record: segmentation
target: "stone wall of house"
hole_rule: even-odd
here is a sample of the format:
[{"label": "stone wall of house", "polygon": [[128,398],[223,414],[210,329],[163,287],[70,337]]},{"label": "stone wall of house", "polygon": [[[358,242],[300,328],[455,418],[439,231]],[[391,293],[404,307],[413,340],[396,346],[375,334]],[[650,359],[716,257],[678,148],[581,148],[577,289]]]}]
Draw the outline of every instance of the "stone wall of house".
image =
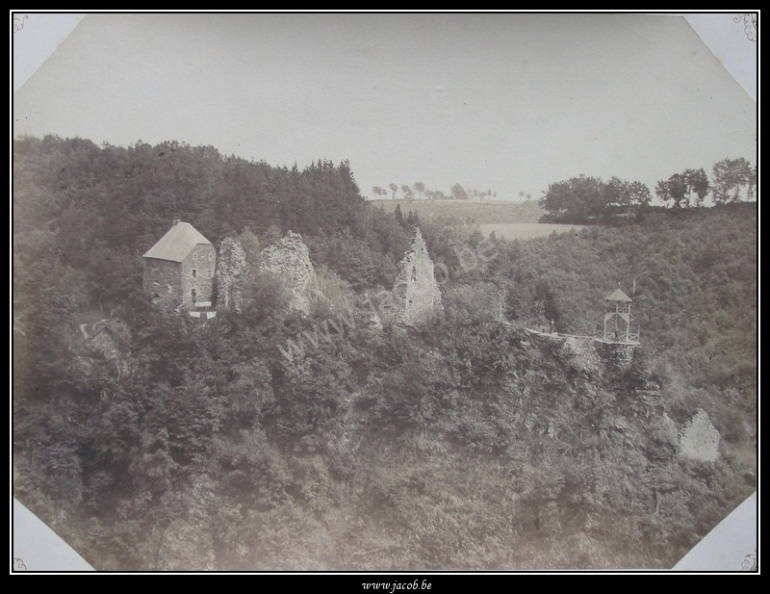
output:
[{"label": "stone wall of house", "polygon": [[194,307],[194,302],[201,302],[212,301],[213,295],[214,280],[216,275],[216,249],[211,244],[198,244],[190,252],[182,263],[181,270],[181,302],[188,308]]},{"label": "stone wall of house", "polygon": [[182,288],[181,263],[151,258],[144,258],[143,289],[150,298],[153,304],[163,307],[174,308],[178,307],[181,302]]},{"label": "stone wall of house", "polygon": [[680,432],[679,455],[686,458],[704,462],[714,462],[718,456],[718,448],[720,440],[720,433],[712,424],[708,415],[703,409],[698,409],[692,419]]},{"label": "stone wall of house", "polygon": [[143,289],[149,296],[153,304],[165,307],[176,308],[181,305],[192,308],[195,301],[213,301],[213,290],[216,274],[216,249],[211,245],[200,244],[196,246],[182,263],[159,259],[149,258],[144,258]]},{"label": "stone wall of house", "polygon": [[311,297],[316,289],[317,282],[314,268],[309,257],[309,251],[299,234],[290,232],[276,244],[267,248],[261,252],[262,265],[261,270],[275,275],[280,282],[288,297],[287,306],[291,309],[307,314],[310,312]]},{"label": "stone wall of house", "polygon": [[434,274],[434,264],[428,253],[426,245],[418,228],[408,251],[398,266],[399,270],[394,287],[397,301],[400,307],[397,316],[398,321],[407,325],[414,325],[422,323],[443,310],[440,290]]}]

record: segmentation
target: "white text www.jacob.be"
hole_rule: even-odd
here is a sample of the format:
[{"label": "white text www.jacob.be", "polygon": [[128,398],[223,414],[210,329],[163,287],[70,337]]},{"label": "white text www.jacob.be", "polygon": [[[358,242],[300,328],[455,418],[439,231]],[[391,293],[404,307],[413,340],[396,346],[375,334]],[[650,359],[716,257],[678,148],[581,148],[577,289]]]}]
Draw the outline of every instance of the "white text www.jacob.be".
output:
[{"label": "white text www.jacob.be", "polygon": [[410,590],[431,590],[431,584],[428,580],[424,579],[421,582],[417,579],[410,582],[379,583],[363,582],[362,586],[364,590],[379,590],[393,594],[397,591]]}]

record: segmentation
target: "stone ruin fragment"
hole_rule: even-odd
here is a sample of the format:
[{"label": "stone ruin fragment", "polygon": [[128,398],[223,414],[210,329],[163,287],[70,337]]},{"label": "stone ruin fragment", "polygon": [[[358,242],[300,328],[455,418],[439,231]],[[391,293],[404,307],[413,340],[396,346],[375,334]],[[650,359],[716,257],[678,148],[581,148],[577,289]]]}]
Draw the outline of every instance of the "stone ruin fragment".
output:
[{"label": "stone ruin fragment", "polygon": [[[279,242],[262,250],[259,255],[259,272],[274,275],[287,295],[287,308],[308,314],[312,297],[317,294],[317,281],[315,271],[309,257],[309,252],[300,235],[290,231]],[[241,291],[252,263],[238,239],[226,238],[222,243],[220,250],[220,259],[217,274],[218,303],[221,308],[239,311],[243,301]]]},{"label": "stone ruin fragment", "polygon": [[288,307],[295,310],[306,314],[310,312],[311,298],[316,291],[317,280],[315,271],[309,257],[309,251],[299,234],[290,231],[277,244],[269,247],[261,252],[262,270],[272,273],[279,279],[288,297]]},{"label": "stone ruin fragment", "polygon": [[415,228],[415,233],[410,247],[398,266],[398,272],[394,288],[396,308],[395,317],[396,321],[408,325],[416,325],[427,321],[434,315],[443,311],[440,290],[434,274],[434,264],[428,253],[427,248],[419,228]]}]

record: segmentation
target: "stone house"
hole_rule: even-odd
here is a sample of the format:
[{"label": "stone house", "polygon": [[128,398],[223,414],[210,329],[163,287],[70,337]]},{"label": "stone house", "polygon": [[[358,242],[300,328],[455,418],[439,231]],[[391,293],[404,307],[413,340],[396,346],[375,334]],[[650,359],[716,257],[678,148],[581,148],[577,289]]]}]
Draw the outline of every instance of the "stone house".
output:
[{"label": "stone house", "polygon": [[189,223],[176,220],[168,232],[151,248],[143,255],[144,265],[143,288],[154,304],[174,308],[182,306],[188,308],[211,304],[215,279],[217,253],[213,245]]}]

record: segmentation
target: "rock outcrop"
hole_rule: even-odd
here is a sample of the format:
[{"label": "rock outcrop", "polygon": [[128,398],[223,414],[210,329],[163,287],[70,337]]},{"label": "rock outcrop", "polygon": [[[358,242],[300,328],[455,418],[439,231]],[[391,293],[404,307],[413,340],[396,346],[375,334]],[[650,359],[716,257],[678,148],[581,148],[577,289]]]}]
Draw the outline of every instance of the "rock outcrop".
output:
[{"label": "rock outcrop", "polygon": [[217,275],[217,300],[219,308],[240,311],[243,306],[243,289],[249,282],[259,282],[258,278],[262,273],[276,278],[287,297],[286,308],[308,314],[312,298],[318,295],[318,284],[315,271],[309,257],[309,252],[300,235],[289,231],[287,235],[275,244],[257,253],[258,248],[247,252],[239,238],[225,238],[220,247]]},{"label": "rock outcrop", "polygon": [[239,282],[243,279],[247,269],[247,259],[246,254],[240,242],[236,239],[228,237],[221,242],[217,272],[217,295],[218,307],[240,311],[242,304],[242,297],[238,289]]},{"label": "rock outcrop", "polygon": [[632,344],[610,343],[606,343],[598,340],[593,343],[597,352],[607,366],[614,369],[619,370],[625,369],[630,366],[633,360],[633,352],[636,345]]},{"label": "rock outcrop", "polygon": [[309,257],[309,252],[300,235],[289,231],[287,235],[276,244],[267,248],[261,252],[262,270],[274,274],[280,282],[288,297],[288,307],[295,310],[306,314],[310,312],[311,297],[315,293],[317,281],[315,271]]},{"label": "rock outcrop", "polygon": [[396,279],[394,291],[397,296],[396,300],[399,307],[396,317],[398,322],[408,325],[416,325],[426,321],[435,314],[443,311],[440,290],[434,274],[434,265],[428,253],[426,245],[417,227],[410,248],[398,266],[399,271]]},{"label": "rock outcrop", "polygon": [[579,337],[566,337],[561,347],[560,352],[563,361],[573,370],[584,373],[599,373],[601,370],[601,363],[598,357],[592,341],[578,338]]},{"label": "rock outcrop", "polygon": [[[117,318],[107,318],[94,323],[81,324],[77,333],[78,341],[75,350],[77,354],[74,359],[74,365],[83,376],[95,377],[101,373],[99,369],[101,360],[115,366],[115,377],[119,379],[131,372],[128,354],[130,350],[131,336],[127,325]],[[112,377],[112,370],[108,374]],[[103,367],[103,371],[109,367]]]},{"label": "rock outcrop", "polygon": [[720,440],[720,433],[712,424],[708,415],[704,410],[698,409],[692,419],[682,430],[680,434],[679,455],[683,457],[703,462],[714,462],[718,456],[718,448]]}]

